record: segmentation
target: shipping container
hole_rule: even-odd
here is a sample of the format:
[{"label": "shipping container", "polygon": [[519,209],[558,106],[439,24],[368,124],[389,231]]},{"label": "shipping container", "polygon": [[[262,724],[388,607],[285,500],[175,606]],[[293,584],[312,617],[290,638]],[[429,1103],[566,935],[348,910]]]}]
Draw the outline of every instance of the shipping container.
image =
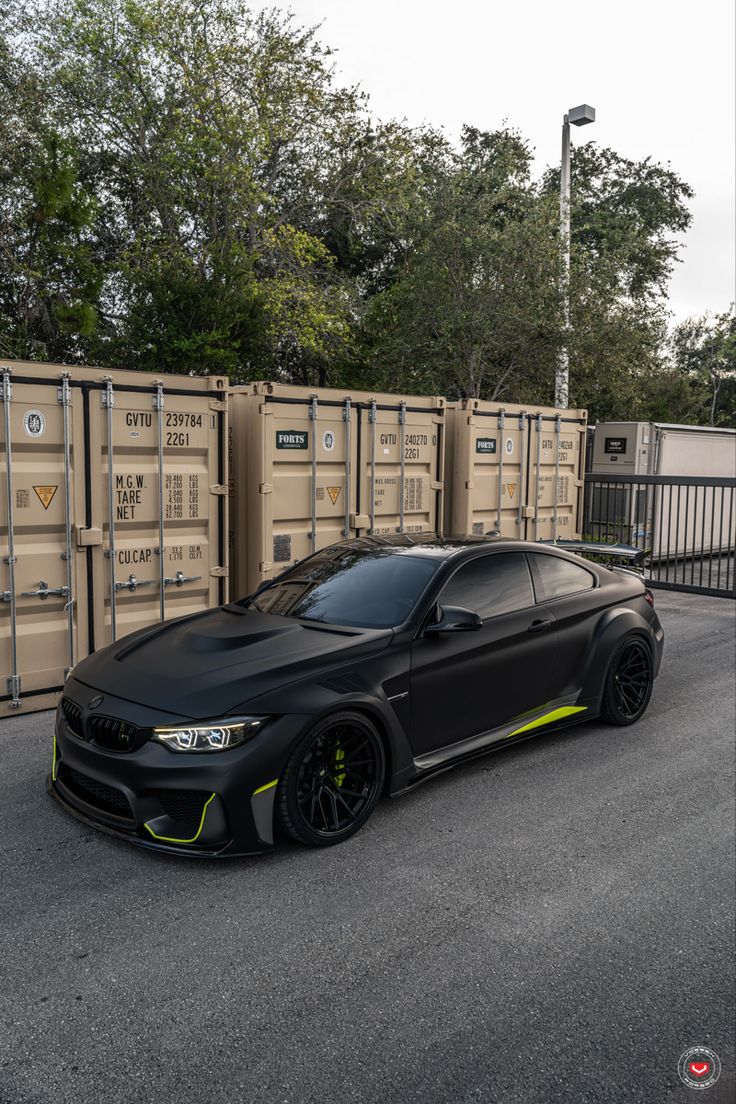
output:
[{"label": "shipping container", "polygon": [[578,538],[582,501],[587,411],[502,405],[476,399],[447,404],[448,440],[445,530],[458,536],[488,533],[496,529],[502,536],[536,540]]},{"label": "shipping container", "polygon": [[4,572],[0,634],[3,673],[0,698],[5,709],[37,709],[52,706],[72,665],[92,651],[150,623],[204,609],[227,599],[227,380],[222,377],[155,376],[147,373],[13,361],[0,362],[3,408],[0,489],[0,535]]},{"label": "shipping container", "polygon": [[441,530],[444,453],[445,400],[437,397],[402,396],[298,387],[265,382],[230,389],[231,475],[231,593],[246,594],[309,554],[343,538],[373,534],[425,532]]},{"label": "shipping container", "polygon": [[[681,494],[676,483],[664,486],[592,483],[589,519],[592,530],[609,539],[621,540],[652,549],[652,558],[656,560],[699,555],[702,551],[725,552],[734,550],[736,519],[729,507],[728,488],[707,486],[684,488]],[[607,422],[595,426],[590,469],[591,475],[661,476],[670,479],[680,476],[736,480],[736,431],[732,429],[646,422]]]}]

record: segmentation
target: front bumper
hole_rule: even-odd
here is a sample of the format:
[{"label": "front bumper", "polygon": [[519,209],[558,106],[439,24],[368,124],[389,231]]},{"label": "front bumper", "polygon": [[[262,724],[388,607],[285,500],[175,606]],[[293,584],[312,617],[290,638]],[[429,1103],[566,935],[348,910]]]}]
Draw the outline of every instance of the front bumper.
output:
[{"label": "front bumper", "polygon": [[[138,846],[179,855],[208,857],[256,854],[273,849],[273,809],[277,782],[293,747],[312,718],[293,715],[272,719],[250,742],[228,751],[202,754],[177,753],[151,740],[132,752],[116,752],[103,749],[76,732],[65,719],[60,702],[56,715],[52,764],[46,788],[60,805],[85,823]],[[104,706],[97,711],[143,728],[179,722],[178,718],[105,695]],[[83,721],[74,727],[87,732],[86,721],[95,690],[70,678],[64,694],[80,707]]]}]

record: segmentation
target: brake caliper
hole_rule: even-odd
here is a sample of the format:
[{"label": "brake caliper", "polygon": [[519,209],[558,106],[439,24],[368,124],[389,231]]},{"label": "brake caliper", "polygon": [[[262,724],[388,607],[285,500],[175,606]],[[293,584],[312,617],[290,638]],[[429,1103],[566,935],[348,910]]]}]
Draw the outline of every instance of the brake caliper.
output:
[{"label": "brake caliper", "polygon": [[334,780],[337,786],[342,786],[346,773],[344,769],[340,772],[340,768],[344,765],[345,756],[345,752],[341,745],[338,743],[335,753],[335,772]]}]

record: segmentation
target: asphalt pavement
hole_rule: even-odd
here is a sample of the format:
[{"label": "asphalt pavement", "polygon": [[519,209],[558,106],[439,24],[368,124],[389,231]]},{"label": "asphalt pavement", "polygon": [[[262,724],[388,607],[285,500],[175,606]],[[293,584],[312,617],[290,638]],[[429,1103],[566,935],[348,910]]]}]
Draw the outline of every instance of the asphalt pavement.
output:
[{"label": "asphalt pavement", "polygon": [[[629,730],[592,723],[504,750],[433,780],[405,798],[381,803],[366,828],[342,846],[317,852],[286,843],[270,857],[223,862],[183,860],[143,852],[85,827],[54,805],[43,787],[51,756],[52,714],[21,715],[0,721],[0,1101],[4,1104],[484,1104],[733,1102],[734,1097],[734,603],[726,599],[657,592],[655,601],[666,632],[664,664],[646,718]],[[714,1048],[723,1064],[715,1087],[696,1094],[678,1081],[678,1057],[696,1043]]]}]

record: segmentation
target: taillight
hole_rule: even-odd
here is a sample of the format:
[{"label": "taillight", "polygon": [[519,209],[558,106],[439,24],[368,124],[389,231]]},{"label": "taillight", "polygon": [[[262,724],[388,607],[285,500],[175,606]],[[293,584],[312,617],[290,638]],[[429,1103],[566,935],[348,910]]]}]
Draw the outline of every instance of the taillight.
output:
[{"label": "taillight", "polygon": [[650,607],[654,608],[654,598],[653,594],[649,589],[645,589],[645,598]]}]

